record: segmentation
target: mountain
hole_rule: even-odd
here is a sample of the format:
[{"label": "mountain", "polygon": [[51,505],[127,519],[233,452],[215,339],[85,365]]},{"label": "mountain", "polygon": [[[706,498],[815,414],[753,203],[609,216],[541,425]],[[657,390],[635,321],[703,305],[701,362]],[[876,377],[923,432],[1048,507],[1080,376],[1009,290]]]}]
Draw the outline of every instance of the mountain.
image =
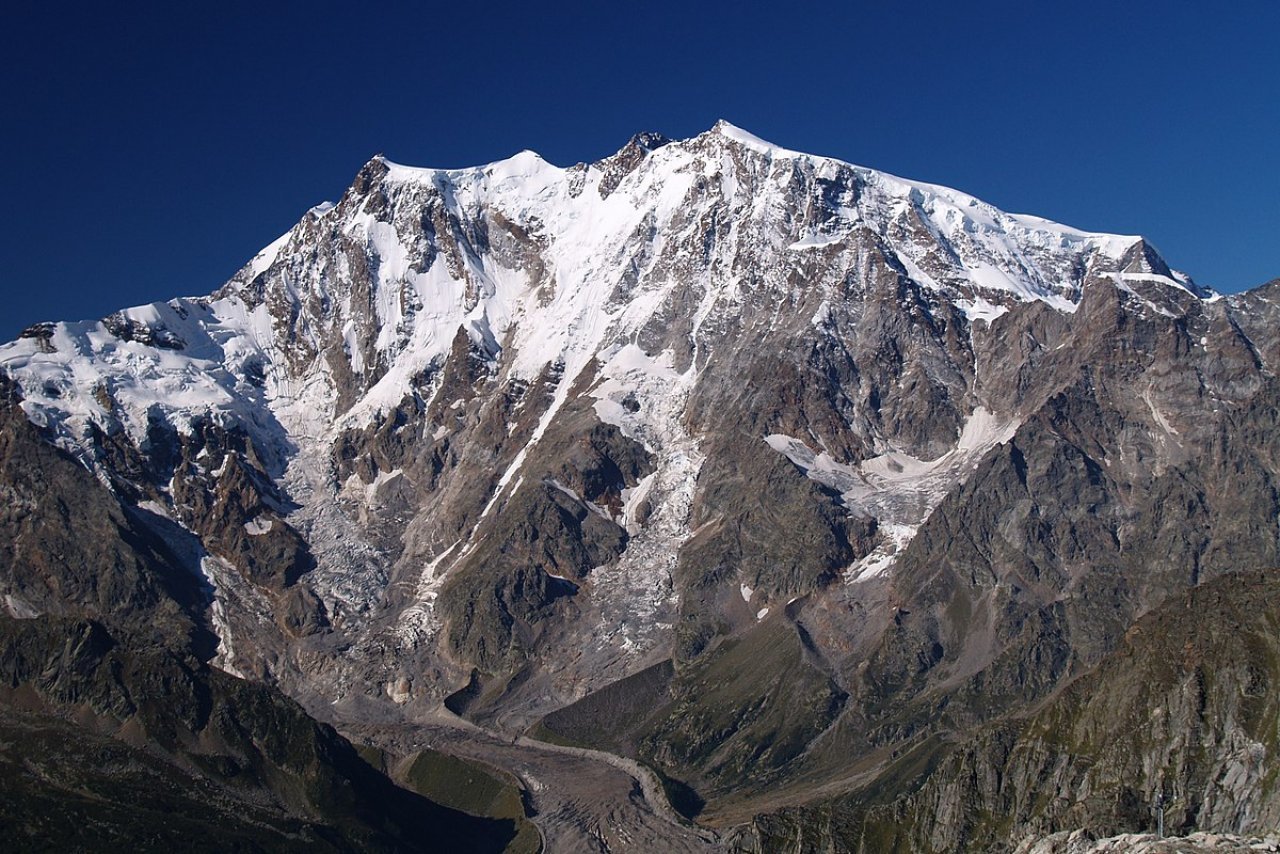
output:
[{"label": "mountain", "polygon": [[[1148,829],[1157,789],[1186,829],[1244,832],[1275,824],[1275,721],[1206,702],[1168,705],[1178,727],[1209,727],[1220,736],[1193,744],[1140,740],[1112,777],[1044,770],[1105,747],[1078,734],[1099,696],[1132,703],[1135,715],[1157,701],[1117,663],[1133,631],[1158,617],[1196,591],[1265,583],[1280,548],[1276,283],[1225,298],[1173,270],[1145,239],[1091,233],[997,209],[959,192],[776,147],[724,122],[688,141],[641,133],[610,158],[560,169],[530,152],[471,170],[416,169],[373,158],[338,202],[315,207],[214,294],[123,310],[96,322],[37,324],[0,351],[16,405],[44,439],[90,472],[139,533],[119,549],[126,563],[152,547],[183,587],[194,655],[217,670],[288,694],[312,715],[402,753],[416,726],[493,765],[517,761],[451,716],[507,737],[526,732],[650,787],[654,773],[674,805],[719,835],[659,820],[645,843],[813,848],[983,849],[1082,826],[1117,833]],[[7,551],[0,580],[12,621],[59,615],[69,593],[107,588],[114,571],[74,567],[37,539]],[[1011,796],[1002,787],[962,783],[975,773],[1036,781],[1044,796],[995,823]],[[1206,647],[1215,668],[1241,668],[1254,649],[1244,634]],[[599,811],[565,795],[583,814],[548,842],[583,845]],[[1274,672],[1264,654],[1247,676],[1212,684],[1267,694]],[[1209,774],[1247,755],[1224,809]],[[1189,660],[1161,676],[1166,691],[1207,684]],[[542,779],[524,786],[535,804],[574,782]],[[114,592],[97,604],[107,614],[134,606]]]}]

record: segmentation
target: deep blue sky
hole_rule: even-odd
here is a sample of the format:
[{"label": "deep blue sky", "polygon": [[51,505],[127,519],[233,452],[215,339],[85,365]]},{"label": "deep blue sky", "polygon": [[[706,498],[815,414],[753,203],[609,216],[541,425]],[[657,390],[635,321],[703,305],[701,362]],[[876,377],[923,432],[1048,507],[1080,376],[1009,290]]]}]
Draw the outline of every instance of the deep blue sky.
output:
[{"label": "deep blue sky", "polygon": [[722,117],[776,143],[966,190],[1010,211],[1033,213],[1092,230],[1146,234],[1172,263],[1203,283],[1233,292],[1280,275],[1280,2],[979,3],[747,2],[342,3],[300,2],[57,3],[10,0],[0,36],[0,167],[5,195],[0,222],[0,340],[37,320],[99,316],[124,305],[211,291],[317,202],[338,197],[362,164],[376,152],[412,165],[454,167],[488,162],[530,147],[560,165],[605,157],[640,129],[694,136]]}]

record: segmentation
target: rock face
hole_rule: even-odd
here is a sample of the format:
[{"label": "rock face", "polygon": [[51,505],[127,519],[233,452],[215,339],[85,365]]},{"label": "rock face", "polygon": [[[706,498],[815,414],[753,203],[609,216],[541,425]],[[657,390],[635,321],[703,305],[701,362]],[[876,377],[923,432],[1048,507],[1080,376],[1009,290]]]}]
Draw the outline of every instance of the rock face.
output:
[{"label": "rock face", "polygon": [[[784,845],[811,851],[833,843],[840,851],[1009,850],[1021,839],[1019,850],[1095,850],[1077,840],[1069,847],[1066,828],[1084,827],[1103,836],[1134,830],[1156,832],[1158,809],[1167,834],[1182,837],[1199,828],[1274,828],[1280,819],[1280,798],[1273,762],[1280,734],[1276,687],[1280,672],[1276,576],[1270,572],[1229,573],[1174,597],[1133,624],[1112,652],[1030,715],[1007,717],[949,745],[925,742],[881,777],[878,784],[901,796],[892,801],[874,787],[758,820],[754,829],[766,851]],[[1032,846],[1030,840],[1057,834],[1059,845]]]},{"label": "rock face", "polygon": [[7,611],[0,617],[0,818],[11,845],[39,850],[258,850],[387,851],[432,850],[443,840],[457,850],[500,851],[515,835],[514,823],[473,818],[401,790],[363,761],[351,744],[271,686],[236,679],[206,664],[216,644],[207,620],[211,592],[165,536],[64,453],[44,441],[19,409],[16,389],[0,380],[0,469],[8,498],[0,535],[5,544],[0,569]]},{"label": "rock face", "polygon": [[[1174,270],[1141,238],[1090,234],[1032,217],[1008,215],[962,193],[782,149],[724,123],[689,141],[644,134],[594,164],[554,167],[531,152],[464,171],[413,169],[377,157],[337,203],[312,210],[220,291],[118,312],[100,322],[42,324],[0,350],[9,395],[21,394],[26,427],[79,461],[115,497],[82,515],[85,535],[112,525],[125,533],[119,555],[97,552],[58,590],[10,571],[2,592],[13,616],[56,612],[110,584],[112,603],[161,601],[131,565],[153,560],[186,565],[188,593],[164,599],[206,645],[216,667],[281,689],[334,722],[421,721],[442,704],[488,726],[565,739],[642,758],[663,775],[673,799],[708,823],[736,827],[743,845],[922,850],[1014,844],[1016,833],[1145,830],[1140,804],[1159,765],[1179,764],[1180,829],[1250,832],[1275,819],[1267,788],[1186,770],[1188,749],[1165,739],[1135,745],[1120,774],[1145,773],[1128,795],[1074,763],[1081,745],[1031,741],[1028,719],[1074,739],[1086,700],[1049,719],[1084,684],[1133,694],[1133,715],[1158,696],[1115,683],[1115,661],[1143,621],[1197,591],[1266,579],[1279,562],[1280,348],[1273,283],[1238,297],[1219,297]],[[1222,722],[1212,742],[1197,742],[1196,768],[1264,781],[1276,766],[1273,739],[1249,722],[1249,750]],[[5,561],[45,561],[57,551],[40,513]],[[19,461],[4,469],[0,487],[39,503]],[[1215,640],[1214,656],[1252,662],[1245,641]],[[1002,781],[1020,779],[1043,797],[1018,803]]]}]

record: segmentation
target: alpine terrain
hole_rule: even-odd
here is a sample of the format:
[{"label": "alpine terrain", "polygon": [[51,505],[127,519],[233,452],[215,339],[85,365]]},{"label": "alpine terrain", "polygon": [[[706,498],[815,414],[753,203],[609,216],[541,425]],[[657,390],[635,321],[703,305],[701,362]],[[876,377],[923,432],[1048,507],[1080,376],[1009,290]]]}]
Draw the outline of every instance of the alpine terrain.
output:
[{"label": "alpine terrain", "polygon": [[1280,826],[1280,281],[1224,297],[1172,269],[1143,238],[1090,233],[997,209],[963,193],[776,147],[724,122],[688,141],[642,133],[603,161],[560,168],[528,151],[480,168],[436,171],[371,159],[338,203],[315,207],[214,294],[125,309],[98,321],[37,324],[0,349],[0,789],[0,825],[27,848],[147,849],[197,843],[217,850],[738,851],[1047,851],[1129,833],[1259,835]]}]

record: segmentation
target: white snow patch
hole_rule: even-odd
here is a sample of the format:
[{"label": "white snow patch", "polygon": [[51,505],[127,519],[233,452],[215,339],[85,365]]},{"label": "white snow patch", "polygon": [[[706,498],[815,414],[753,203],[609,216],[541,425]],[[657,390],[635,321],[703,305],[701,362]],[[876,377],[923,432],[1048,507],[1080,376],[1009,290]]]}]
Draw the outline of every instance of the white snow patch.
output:
[{"label": "white snow patch", "polygon": [[356,334],[356,325],[354,320],[348,320],[343,327],[342,334],[344,342],[344,348],[348,356],[352,372],[359,375],[364,373],[363,355]]},{"label": "white snow patch", "polygon": [[248,265],[250,279],[255,278],[270,267],[275,261],[293,234],[292,229],[270,243],[253,258]]},{"label": "white snow patch", "polygon": [[1142,395],[1142,399],[1147,405],[1155,421],[1165,432],[1171,436],[1175,436],[1179,435],[1179,431],[1174,427],[1170,423],[1154,402],[1150,390],[1145,390]]},{"label": "white snow patch", "polygon": [[[1170,287],[1190,293],[1195,293],[1189,281],[1185,276],[1180,277],[1176,275],[1172,278],[1162,274],[1147,272],[1123,272],[1119,274],[1121,280],[1153,283],[1165,287]],[[1212,297],[1204,299],[1207,303],[1213,301]]]},{"label": "white snow patch", "polygon": [[954,448],[935,460],[922,460],[905,453],[893,451],[865,460],[857,466],[837,462],[826,451],[816,452],[799,439],[780,434],[767,435],[763,440],[772,448],[785,456],[810,478],[839,492],[848,512],[876,517],[882,538],[876,549],[846,571],[846,579],[853,580],[869,578],[888,569],[945,495],[967,478],[990,449],[1011,439],[1019,425],[1016,421],[999,417],[979,406],[966,421]]},{"label": "white snow patch", "polygon": [[593,502],[587,500],[581,495],[574,490],[554,478],[550,478],[545,481],[557,490],[570,498],[574,501],[584,506],[593,513],[606,520],[613,521],[613,517],[606,509],[601,507]]},{"label": "white snow patch", "polygon": [[1176,315],[1142,295],[1128,285],[1127,281],[1149,281],[1154,280],[1164,283],[1172,284],[1184,290],[1183,286],[1163,276],[1152,276],[1144,274],[1128,274],[1123,273],[1110,275],[1116,286],[1120,290],[1131,295],[1153,312],[1173,319]]},{"label": "white snow patch", "polygon": [[19,620],[32,619],[40,616],[41,612],[25,600],[13,594],[6,594],[4,598],[6,608],[12,617]]},{"label": "white snow patch", "polygon": [[343,485],[342,494],[346,497],[357,500],[370,507],[378,505],[379,499],[379,493],[386,484],[393,482],[403,476],[403,470],[397,468],[389,471],[378,471],[373,480],[367,484],[362,481],[358,474],[353,473]]},{"label": "white snow patch", "polygon": [[166,519],[172,519],[172,515],[169,507],[159,502],[149,499],[138,502],[137,507]]},{"label": "white snow patch", "polygon": [[219,641],[211,664],[229,674],[243,679],[248,677],[235,666],[235,651],[231,628],[226,612],[225,599],[219,592],[226,586],[226,574],[237,572],[219,557],[205,556],[200,559],[200,570],[213,592],[210,614],[213,631],[217,636]]},{"label": "white snow patch", "polygon": [[956,305],[963,311],[970,322],[981,321],[989,324],[1002,315],[1008,313],[1008,307],[993,304],[982,297],[978,296],[971,300],[957,300]]},{"label": "white snow patch", "polygon": [[[1041,285],[1029,282],[1025,279],[1012,276],[1004,268],[988,263],[978,263],[968,266],[968,276],[980,288],[1010,293],[1023,301],[1042,300],[1060,312],[1074,313],[1077,308],[1077,304]],[[1006,241],[1001,241],[1001,247],[1011,255],[1016,251]]]},{"label": "white snow patch", "polygon": [[622,509],[620,522],[627,531],[629,535],[634,536],[640,529],[639,511],[643,503],[647,502],[655,484],[657,476],[656,471],[642,477],[635,487],[622,490]]},{"label": "white snow patch", "polygon": [[274,520],[257,517],[243,524],[247,533],[252,536],[257,536],[265,534],[272,530],[274,526]]},{"label": "white snow patch", "polygon": [[882,536],[880,543],[867,555],[847,568],[844,573],[845,580],[851,582],[868,580],[885,572],[895,564],[902,551],[914,538],[919,529],[919,525],[908,525],[889,523],[882,523],[879,529]]},{"label": "white snow patch", "polygon": [[793,157],[804,156],[797,152],[786,149],[764,140],[724,120],[719,120],[713,128],[714,132],[725,138],[738,143],[754,151],[773,157]]},{"label": "white snow patch", "polygon": [[428,641],[434,638],[440,627],[434,615],[435,602],[448,570],[462,555],[465,549],[454,556],[464,541],[458,540],[431,560],[420,574],[414,597],[414,603],[403,610],[398,618],[397,633],[404,641],[412,642],[420,637]]},{"label": "white snow patch", "polygon": [[797,251],[811,249],[822,248],[839,243],[849,237],[849,231],[841,233],[820,233],[816,232],[788,245],[789,250]]}]

